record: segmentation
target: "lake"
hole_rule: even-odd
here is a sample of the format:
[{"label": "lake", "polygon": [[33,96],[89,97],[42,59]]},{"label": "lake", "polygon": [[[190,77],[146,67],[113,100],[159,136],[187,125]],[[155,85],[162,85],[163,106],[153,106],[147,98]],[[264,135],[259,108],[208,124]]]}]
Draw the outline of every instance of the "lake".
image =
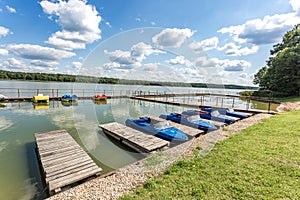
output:
[{"label": "lake", "polygon": [[[143,155],[133,151],[120,143],[103,134],[97,125],[115,121],[123,124],[127,118],[137,118],[142,115],[155,115],[166,114],[172,112],[181,112],[189,108],[156,103],[134,100],[127,98],[118,98],[116,99],[109,99],[106,104],[96,104],[91,100],[79,100],[77,105],[69,106],[65,106],[59,101],[50,101],[49,106],[36,106],[29,102],[3,103],[4,107],[0,107],[0,199],[12,200],[21,199],[42,199],[46,197],[41,179],[40,171],[35,149],[34,133],[63,129],[67,130],[78,143],[84,148],[97,164],[103,169],[103,173],[111,171],[143,158]],[[128,90],[132,91],[136,90],[141,91],[154,91],[179,93],[196,92],[205,92],[225,94],[235,94],[240,90],[228,90],[197,88],[183,88],[118,85],[88,84],[32,82],[8,81],[0,81],[0,94],[8,96],[15,95],[18,88],[27,89],[26,95],[31,95],[38,89],[52,92],[52,89],[62,89],[78,91],[83,89],[101,93],[107,91],[116,93]],[[246,106],[252,106],[252,103],[246,102],[241,100],[235,105]]]}]

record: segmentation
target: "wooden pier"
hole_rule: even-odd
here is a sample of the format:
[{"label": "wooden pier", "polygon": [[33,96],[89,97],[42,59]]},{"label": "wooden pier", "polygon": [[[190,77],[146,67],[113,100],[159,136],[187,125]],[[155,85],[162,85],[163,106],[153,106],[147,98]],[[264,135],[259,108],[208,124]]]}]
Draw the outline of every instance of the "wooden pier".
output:
[{"label": "wooden pier", "polygon": [[104,124],[98,126],[103,130],[103,131],[106,135],[107,134],[120,141],[124,144],[139,152],[144,152],[149,153],[163,148],[164,147],[169,146],[169,142],[159,138],[152,135],[147,134],[115,122],[112,123]]},{"label": "wooden pier", "polygon": [[[197,137],[200,136],[200,135],[205,133],[205,131],[203,130],[198,129],[194,128],[184,125],[180,124],[170,121],[171,125],[179,129],[184,132],[188,135],[193,137]],[[161,122],[163,121],[167,121],[167,120],[154,116],[147,116],[145,117],[149,117],[153,123]]]},{"label": "wooden pier", "polygon": [[41,133],[37,133],[34,135],[36,140],[38,157],[40,161],[43,171],[43,175],[50,194],[54,192],[55,193],[60,191],[62,187],[72,184],[90,177],[99,174],[102,169],[97,166],[94,162],[88,155],[65,130],[58,130],[56,131],[47,132]]}]

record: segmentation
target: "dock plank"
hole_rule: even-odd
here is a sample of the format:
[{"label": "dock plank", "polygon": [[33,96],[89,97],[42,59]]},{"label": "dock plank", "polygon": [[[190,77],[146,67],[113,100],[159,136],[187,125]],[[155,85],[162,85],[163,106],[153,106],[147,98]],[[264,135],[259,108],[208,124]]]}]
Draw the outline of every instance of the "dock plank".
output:
[{"label": "dock plank", "polygon": [[49,193],[55,191],[59,191],[61,187],[63,187],[85,179],[99,173],[102,169],[97,166],[94,162],[88,155],[69,134],[66,130],[59,130],[55,131],[41,133],[36,133],[34,134],[36,142],[38,157],[42,168],[45,181],[48,187]]},{"label": "dock plank", "polygon": [[170,143],[169,142],[154,136],[143,133],[139,131],[123,125],[115,122],[111,123],[99,125],[99,126],[103,131],[103,132],[111,136],[120,141],[126,145],[140,152],[145,152],[149,153],[149,152],[157,150],[169,145]]}]

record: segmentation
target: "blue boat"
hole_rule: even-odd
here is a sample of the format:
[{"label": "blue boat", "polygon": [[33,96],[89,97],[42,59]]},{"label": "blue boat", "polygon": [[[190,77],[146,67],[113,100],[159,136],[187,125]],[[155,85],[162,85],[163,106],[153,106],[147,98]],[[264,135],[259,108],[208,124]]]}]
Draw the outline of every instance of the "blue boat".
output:
[{"label": "blue boat", "polygon": [[227,124],[230,124],[235,122],[235,119],[229,117],[225,115],[220,114],[217,110],[212,110],[211,112],[207,111],[192,110],[188,110],[183,112],[182,113],[182,114],[191,116],[196,115],[200,115],[201,118],[216,121],[223,122]]},{"label": "blue boat", "polygon": [[158,117],[165,119],[170,120],[177,123],[189,126],[195,128],[203,130],[208,131],[216,130],[217,128],[216,126],[208,122],[201,120],[202,119],[198,116],[200,115],[188,116],[177,113],[171,113],[168,115],[161,115]]},{"label": "blue boat", "polygon": [[126,125],[137,130],[159,137],[166,140],[171,141],[183,142],[188,140],[189,139],[187,135],[185,133],[178,129],[172,126],[169,121],[160,122],[156,123],[152,123],[150,118],[148,117],[141,117],[143,118],[135,119],[127,119],[125,122]]},{"label": "blue boat", "polygon": [[231,110],[224,108],[202,108],[203,111],[212,112],[214,111],[212,110],[217,110],[220,114],[229,116],[236,117],[242,119],[244,119],[250,116],[248,115],[243,113],[235,112],[232,110]]},{"label": "blue boat", "polygon": [[78,99],[77,95],[72,95],[66,94],[62,96],[61,99],[62,102],[73,102],[78,100]]}]

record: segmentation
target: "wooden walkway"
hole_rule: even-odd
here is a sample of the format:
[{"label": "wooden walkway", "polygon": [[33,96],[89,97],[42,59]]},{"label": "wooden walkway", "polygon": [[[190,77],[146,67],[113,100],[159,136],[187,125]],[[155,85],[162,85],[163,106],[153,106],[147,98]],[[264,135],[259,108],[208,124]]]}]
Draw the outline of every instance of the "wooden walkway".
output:
[{"label": "wooden walkway", "polygon": [[105,124],[99,126],[103,131],[105,133],[111,136],[120,141],[124,144],[128,146],[137,151],[142,152],[150,153],[151,152],[160,149],[164,147],[169,146],[169,142],[159,138],[152,135],[147,134],[115,122],[111,123]]},{"label": "wooden walkway", "polygon": [[[184,132],[188,135],[193,137],[197,137],[200,136],[200,135],[205,133],[205,131],[203,130],[201,130],[187,126],[180,124],[170,121],[171,125],[179,129]],[[148,117],[152,120],[151,121],[155,123],[163,121],[167,121],[167,120],[154,116],[146,116]]]},{"label": "wooden walkway", "polygon": [[97,166],[94,162],[88,155],[65,130],[59,130],[55,131],[41,133],[37,133],[34,135],[36,140],[38,156],[43,169],[43,173],[50,195],[53,191],[58,193],[62,187],[72,184],[85,179],[94,175],[97,175],[102,169]]}]

